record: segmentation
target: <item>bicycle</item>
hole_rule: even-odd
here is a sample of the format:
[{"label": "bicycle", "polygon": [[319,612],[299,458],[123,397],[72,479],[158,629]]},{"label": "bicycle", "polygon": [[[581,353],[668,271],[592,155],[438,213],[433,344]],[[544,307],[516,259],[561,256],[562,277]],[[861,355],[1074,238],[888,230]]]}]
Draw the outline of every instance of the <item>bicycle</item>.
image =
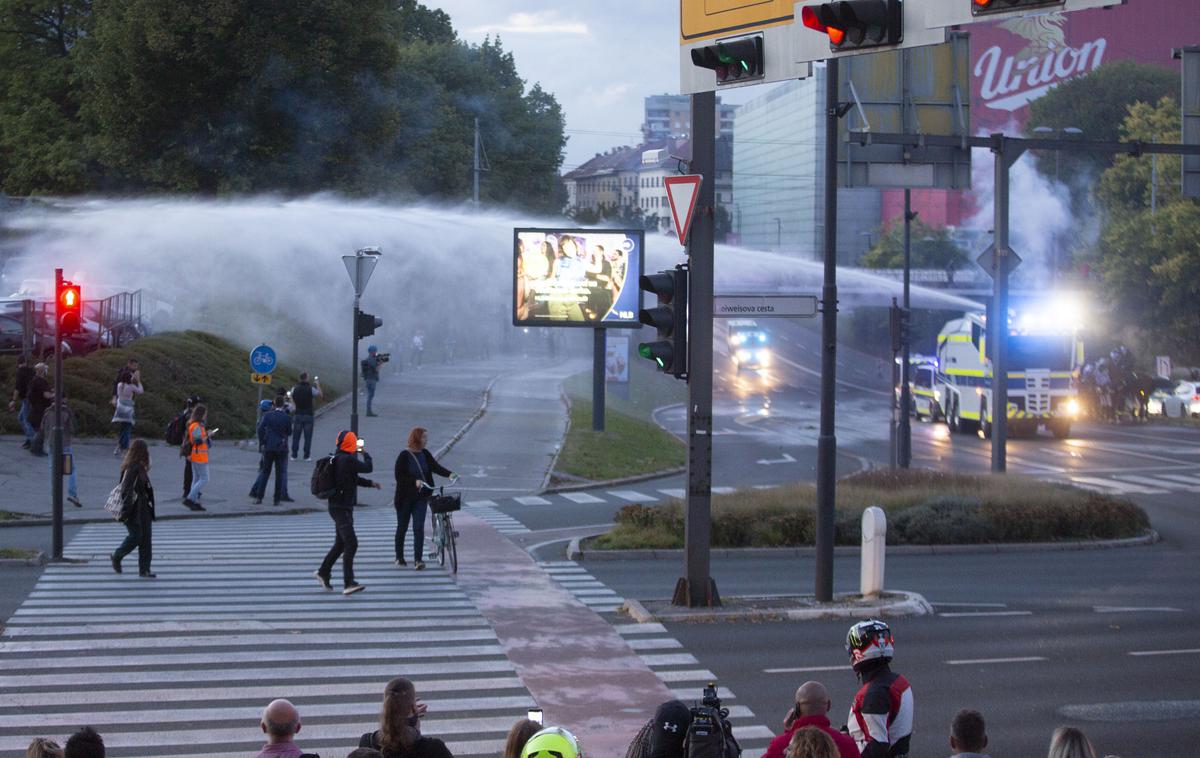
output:
[{"label": "bicycle", "polygon": [[462,509],[461,493],[446,494],[444,486],[436,488],[436,494],[429,497],[429,507],[433,516],[432,535],[433,551],[440,565],[444,567],[449,560],[451,574],[456,574],[458,566],[457,545],[458,532],[453,528],[452,513]]}]

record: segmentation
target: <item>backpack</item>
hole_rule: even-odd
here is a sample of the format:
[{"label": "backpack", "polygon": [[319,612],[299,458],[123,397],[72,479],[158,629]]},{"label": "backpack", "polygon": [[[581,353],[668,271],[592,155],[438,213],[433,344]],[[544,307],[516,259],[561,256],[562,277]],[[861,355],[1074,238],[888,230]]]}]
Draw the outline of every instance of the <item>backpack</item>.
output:
[{"label": "backpack", "polygon": [[168,445],[177,446],[182,444],[185,435],[186,427],[186,411],[176,416],[168,423],[165,433],[165,441]]},{"label": "backpack", "polygon": [[687,758],[738,758],[742,751],[733,735],[731,726],[720,709],[702,705],[691,708],[692,721],[688,728],[684,744],[684,752]]},{"label": "backpack", "polygon": [[314,466],[310,484],[311,494],[321,500],[328,500],[337,490],[334,467],[335,453],[317,460]]}]

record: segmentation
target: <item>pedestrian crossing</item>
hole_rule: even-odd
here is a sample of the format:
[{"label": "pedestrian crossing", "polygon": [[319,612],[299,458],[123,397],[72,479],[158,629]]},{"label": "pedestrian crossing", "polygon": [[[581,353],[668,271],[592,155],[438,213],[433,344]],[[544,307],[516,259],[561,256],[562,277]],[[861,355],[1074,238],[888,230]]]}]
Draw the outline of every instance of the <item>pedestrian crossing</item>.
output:
[{"label": "pedestrian crossing", "polygon": [[[646,488],[634,489],[596,490],[585,492],[546,493],[538,496],[519,496],[497,500],[473,500],[469,503],[473,516],[478,508],[497,508],[572,507],[582,505],[610,504],[616,506],[636,504],[663,503],[672,499],[683,499],[686,494],[684,488]],[[713,494],[721,495],[734,493],[737,488],[726,486],[712,487]],[[758,485],[755,489],[770,489],[779,485]]]},{"label": "pedestrian crossing", "polygon": [[[712,671],[702,668],[695,657],[683,650],[682,644],[660,623],[621,623],[615,616],[612,620],[617,632],[677,698],[689,704],[700,701],[704,686],[718,679]],[[590,574],[585,567],[573,561],[545,561],[539,563],[562,587],[599,614],[618,611],[625,600]],[[718,687],[718,695],[729,712],[729,718],[735,735],[743,749],[743,758],[759,758],[775,735],[769,728],[761,724],[751,709],[737,703],[735,694],[726,687]]]},{"label": "pedestrian crossing", "polygon": [[[158,523],[155,527],[153,580],[138,578],[131,555],[124,575],[113,574],[107,556],[125,534],[119,523],[86,524],[67,547],[66,557],[88,563],[50,565],[0,636],[0,755],[19,755],[36,735],[60,740],[86,723],[102,733],[110,755],[239,758],[256,753],[264,742],[257,722],[263,705],[282,696],[296,703],[304,723],[297,744],[326,758],[343,758],[363,734],[376,728],[383,686],[395,675],[411,678],[429,710],[422,732],[444,739],[454,756],[497,755],[510,725],[535,704],[488,623],[449,576],[432,561],[424,573],[392,566],[394,515],[382,510],[355,513],[360,545],[354,566],[367,591],[350,597],[323,591],[311,575],[332,540],[332,527],[326,515]],[[470,561],[469,550],[461,546],[462,560]]]},{"label": "pedestrian crossing", "polygon": [[1105,494],[1118,495],[1143,494],[1163,494],[1178,492],[1200,493],[1200,473],[1186,473],[1189,468],[1176,472],[1111,473],[1106,475],[1069,475],[1064,478],[1053,478],[1057,481]]}]

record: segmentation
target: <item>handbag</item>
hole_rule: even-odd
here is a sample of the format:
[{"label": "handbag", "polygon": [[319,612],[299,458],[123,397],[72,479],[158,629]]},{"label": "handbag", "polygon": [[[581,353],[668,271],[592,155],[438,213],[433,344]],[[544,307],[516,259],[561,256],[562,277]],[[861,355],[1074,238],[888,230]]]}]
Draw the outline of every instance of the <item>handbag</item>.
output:
[{"label": "handbag", "polygon": [[112,423],[134,423],[134,403],[120,400],[116,403],[116,407],[112,419]]},{"label": "handbag", "polygon": [[120,483],[112,489],[107,498],[104,505],[104,509],[112,515],[114,519],[119,520],[124,510],[125,502],[122,494],[124,482],[128,472],[127,470],[122,475]]}]

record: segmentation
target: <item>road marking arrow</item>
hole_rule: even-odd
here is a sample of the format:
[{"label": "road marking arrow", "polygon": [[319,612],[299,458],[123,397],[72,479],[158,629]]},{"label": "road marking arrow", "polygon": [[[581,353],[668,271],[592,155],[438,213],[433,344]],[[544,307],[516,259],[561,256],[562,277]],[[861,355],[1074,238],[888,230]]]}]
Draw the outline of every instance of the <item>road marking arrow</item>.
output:
[{"label": "road marking arrow", "polygon": [[789,454],[784,453],[782,458],[778,459],[761,459],[756,462],[760,465],[771,465],[791,463],[795,463],[796,459]]}]

